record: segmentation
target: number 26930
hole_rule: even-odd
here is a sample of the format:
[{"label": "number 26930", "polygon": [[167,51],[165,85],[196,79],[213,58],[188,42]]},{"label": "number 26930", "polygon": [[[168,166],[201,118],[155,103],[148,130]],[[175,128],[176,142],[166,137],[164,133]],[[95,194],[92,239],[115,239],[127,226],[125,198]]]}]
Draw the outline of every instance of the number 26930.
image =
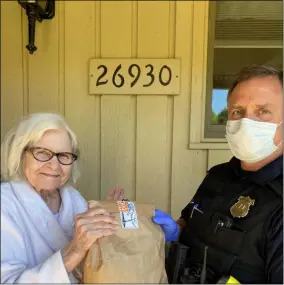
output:
[{"label": "number 26930", "polygon": [[156,73],[152,64],[148,64],[142,67],[137,64],[132,64],[128,66],[127,73],[122,72],[122,65],[120,64],[116,67],[114,71],[110,75],[112,80],[106,79],[109,72],[107,65],[100,64],[97,68],[99,74],[96,80],[96,86],[99,86],[107,84],[111,83],[114,87],[120,88],[129,82],[129,85],[132,89],[135,85],[140,83],[144,87],[150,87],[156,80],[163,86],[167,86],[171,83],[172,77],[172,71],[170,67],[164,64]]},{"label": "number 26930", "polygon": [[102,59],[90,59],[89,72],[90,77],[89,86],[89,94],[92,95],[171,95],[178,95],[180,92],[180,59],[173,59],[141,58],[137,59],[131,58],[106,58]]}]

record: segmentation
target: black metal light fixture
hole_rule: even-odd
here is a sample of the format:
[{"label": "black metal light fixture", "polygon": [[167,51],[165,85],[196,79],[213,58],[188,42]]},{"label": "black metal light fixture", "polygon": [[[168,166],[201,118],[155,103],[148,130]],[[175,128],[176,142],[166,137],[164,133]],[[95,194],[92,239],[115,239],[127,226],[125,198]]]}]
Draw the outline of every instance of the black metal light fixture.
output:
[{"label": "black metal light fixture", "polygon": [[40,21],[38,22],[43,22],[41,21],[47,19],[51,19],[54,17],[55,13],[55,0],[18,0],[18,2],[26,11],[26,13],[28,17],[28,26],[29,42],[27,46],[26,47],[31,55],[32,54],[37,50],[37,47],[34,45],[35,41],[35,34],[36,20]]}]

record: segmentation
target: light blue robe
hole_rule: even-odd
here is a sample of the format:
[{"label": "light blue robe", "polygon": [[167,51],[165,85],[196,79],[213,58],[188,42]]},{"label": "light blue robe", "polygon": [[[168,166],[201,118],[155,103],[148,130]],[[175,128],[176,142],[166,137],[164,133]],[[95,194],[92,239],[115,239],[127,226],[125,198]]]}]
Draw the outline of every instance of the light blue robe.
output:
[{"label": "light blue robe", "polygon": [[54,216],[40,195],[26,183],[1,183],[1,283],[78,283],[72,273],[67,274],[62,258],[61,251],[72,239],[74,232],[74,219],[75,215],[87,211],[87,206],[86,202],[76,189],[69,186],[64,187],[60,190],[62,201],[58,217]]}]

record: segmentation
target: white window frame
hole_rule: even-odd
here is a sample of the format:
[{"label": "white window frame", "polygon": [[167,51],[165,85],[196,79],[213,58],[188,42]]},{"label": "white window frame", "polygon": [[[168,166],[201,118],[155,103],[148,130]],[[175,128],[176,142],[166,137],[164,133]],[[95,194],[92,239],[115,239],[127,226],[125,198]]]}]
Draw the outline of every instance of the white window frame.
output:
[{"label": "white window frame", "polygon": [[[225,138],[205,138],[204,135],[205,126],[206,108],[207,92],[208,86],[212,86],[213,76],[208,76],[213,68],[213,54],[211,55],[212,63],[209,67],[207,60],[210,55],[208,53],[209,49],[208,48],[209,41],[208,37],[209,27],[209,17],[215,16],[215,4],[211,1],[193,1],[193,35],[191,81],[191,88],[190,92],[191,96],[190,105],[190,134],[189,149],[229,149],[228,145]],[[210,16],[209,13],[209,5],[213,5],[210,8]],[[210,26],[209,28],[214,30],[215,27]],[[211,32],[210,35],[215,36]]]},{"label": "white window frame", "polygon": [[[211,101],[208,105],[208,100],[212,100],[214,49],[207,48],[214,42],[215,38],[214,33],[215,29],[216,1],[193,1],[193,28],[191,76],[191,85],[190,92],[191,96],[190,105],[190,112],[189,149],[215,149],[228,150],[229,148],[226,138],[205,138],[205,131],[208,131],[208,125],[210,113],[209,106],[211,109]],[[278,48],[283,48],[283,44],[278,42],[268,45],[258,42],[257,42],[250,47],[257,47],[267,48],[271,47]],[[222,125],[211,126],[210,129],[211,133],[216,132],[217,136],[224,132],[226,126]],[[232,47],[236,47],[236,44],[223,41],[215,44],[215,48]],[[242,48],[249,46],[239,42],[238,47]]]}]

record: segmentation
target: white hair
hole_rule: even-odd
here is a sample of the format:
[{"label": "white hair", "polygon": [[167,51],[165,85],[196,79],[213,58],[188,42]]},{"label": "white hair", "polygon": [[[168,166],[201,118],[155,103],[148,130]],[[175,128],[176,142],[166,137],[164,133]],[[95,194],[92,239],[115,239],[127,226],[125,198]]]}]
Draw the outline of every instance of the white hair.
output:
[{"label": "white hair", "polygon": [[[15,180],[21,181],[25,179],[23,171],[23,154],[27,146],[36,144],[42,137],[45,132],[49,130],[53,130],[64,129],[69,134],[72,146],[72,150],[77,156],[79,153],[76,135],[70,128],[64,119],[60,115],[51,113],[35,113],[37,114],[32,114],[20,121],[18,125],[10,130],[6,135],[1,145],[1,180],[3,179],[6,181]],[[69,181],[75,183],[79,176],[79,171],[77,161],[74,161],[72,165],[72,170]]]}]

